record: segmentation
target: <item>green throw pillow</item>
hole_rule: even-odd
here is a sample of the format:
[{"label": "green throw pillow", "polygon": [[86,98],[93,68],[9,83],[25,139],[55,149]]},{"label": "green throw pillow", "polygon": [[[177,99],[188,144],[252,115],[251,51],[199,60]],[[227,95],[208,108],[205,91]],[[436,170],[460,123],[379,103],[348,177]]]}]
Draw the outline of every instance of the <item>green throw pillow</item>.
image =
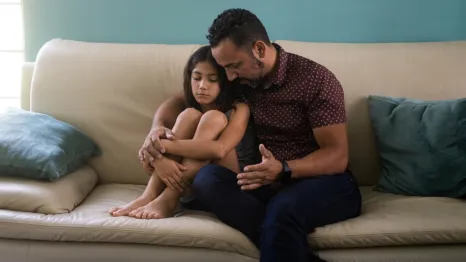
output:
[{"label": "green throw pillow", "polygon": [[83,133],[74,127],[45,114],[35,113],[18,109],[10,109],[0,114],[0,176],[12,176],[52,181],[64,176],[76,170],[80,167],[90,158],[101,153],[97,145],[88,137]]},{"label": "green throw pillow", "polygon": [[370,116],[375,133],[377,146],[381,161],[382,171],[378,184],[375,189],[378,191],[397,194],[421,196],[466,197],[466,99],[435,101],[424,101],[402,98],[375,96],[369,96]]}]

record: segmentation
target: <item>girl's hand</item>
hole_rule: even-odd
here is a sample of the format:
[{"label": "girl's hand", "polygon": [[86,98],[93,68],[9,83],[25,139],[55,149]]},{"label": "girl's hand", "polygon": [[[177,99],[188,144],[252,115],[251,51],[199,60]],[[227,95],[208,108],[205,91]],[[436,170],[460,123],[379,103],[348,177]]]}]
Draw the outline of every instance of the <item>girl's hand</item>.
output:
[{"label": "girl's hand", "polygon": [[182,171],[186,170],[187,168],[175,161],[165,157],[162,158],[155,161],[154,166],[154,170],[159,178],[164,182],[166,186],[174,190],[177,190],[181,192],[189,185],[182,179]]}]

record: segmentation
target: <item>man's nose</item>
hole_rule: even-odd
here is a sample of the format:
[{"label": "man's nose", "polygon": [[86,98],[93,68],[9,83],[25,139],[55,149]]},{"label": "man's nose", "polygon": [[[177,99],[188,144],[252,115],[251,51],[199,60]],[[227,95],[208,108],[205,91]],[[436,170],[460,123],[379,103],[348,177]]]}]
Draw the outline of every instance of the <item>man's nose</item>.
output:
[{"label": "man's nose", "polygon": [[231,81],[232,81],[238,77],[238,74],[233,72],[228,71],[226,72],[228,80]]}]

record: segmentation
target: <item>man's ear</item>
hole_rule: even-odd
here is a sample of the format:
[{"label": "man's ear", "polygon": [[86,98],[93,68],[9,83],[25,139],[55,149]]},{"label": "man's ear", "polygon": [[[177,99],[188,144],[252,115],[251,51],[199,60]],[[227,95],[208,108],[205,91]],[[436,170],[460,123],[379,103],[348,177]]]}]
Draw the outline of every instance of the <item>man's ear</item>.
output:
[{"label": "man's ear", "polygon": [[253,43],[253,54],[260,60],[264,58],[265,56],[266,47],[264,42],[260,41],[257,41]]}]

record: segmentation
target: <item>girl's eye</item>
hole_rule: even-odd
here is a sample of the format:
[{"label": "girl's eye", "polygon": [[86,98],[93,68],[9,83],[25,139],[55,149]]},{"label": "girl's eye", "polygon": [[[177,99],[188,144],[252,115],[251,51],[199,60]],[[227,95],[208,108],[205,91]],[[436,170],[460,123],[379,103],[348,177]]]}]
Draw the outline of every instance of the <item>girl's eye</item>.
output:
[{"label": "girl's eye", "polygon": [[213,82],[217,82],[218,80],[215,76],[214,78],[210,78],[209,81]]},{"label": "girl's eye", "polygon": [[196,81],[200,81],[202,79],[199,77],[194,77],[192,78]]}]

